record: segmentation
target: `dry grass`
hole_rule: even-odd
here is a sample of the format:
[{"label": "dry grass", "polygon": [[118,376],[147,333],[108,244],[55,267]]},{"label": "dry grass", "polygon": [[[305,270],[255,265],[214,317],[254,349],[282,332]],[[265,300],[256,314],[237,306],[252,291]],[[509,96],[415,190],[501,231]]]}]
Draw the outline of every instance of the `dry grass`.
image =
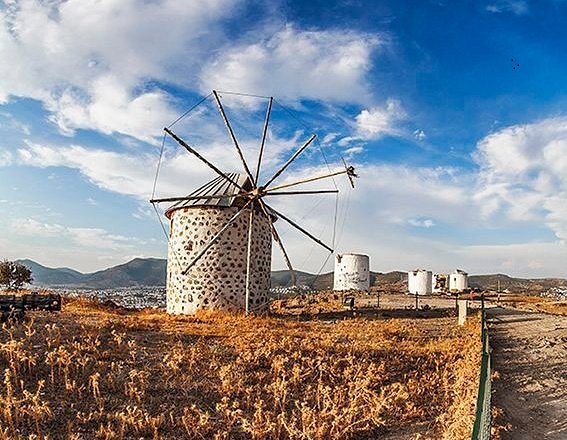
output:
[{"label": "dry grass", "polygon": [[417,321],[350,319],[327,323],[314,319],[302,321],[287,317],[248,317],[206,312],[195,317],[173,317],[155,310],[135,311],[108,308],[83,300],[68,301],[60,314],[37,313],[22,323],[2,328],[0,340],[0,439],[155,439],[178,438],[217,439],[337,439],[360,438],[431,438],[452,440],[470,438],[478,376],[480,345],[478,318],[473,318],[465,328],[458,328],[450,317]]},{"label": "dry grass", "polygon": [[508,295],[500,301],[504,305],[518,308],[532,311],[536,311],[567,316],[567,301],[560,301],[550,298],[546,298],[537,296],[523,295]]}]

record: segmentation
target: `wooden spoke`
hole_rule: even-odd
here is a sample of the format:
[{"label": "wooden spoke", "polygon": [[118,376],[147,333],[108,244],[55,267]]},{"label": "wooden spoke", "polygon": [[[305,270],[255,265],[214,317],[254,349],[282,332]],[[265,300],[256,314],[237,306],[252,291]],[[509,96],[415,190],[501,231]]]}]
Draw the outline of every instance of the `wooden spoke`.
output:
[{"label": "wooden spoke", "polygon": [[337,193],[340,191],[336,190],[314,190],[312,191],[267,191],[264,195],[270,196],[285,195],[300,195],[321,194],[328,194]]},{"label": "wooden spoke", "polygon": [[275,174],[264,186],[266,188],[291,164],[315,139],[317,135],[312,135],[306,143],[294,153],[294,155],[279,169]]},{"label": "wooden spoke", "polygon": [[273,237],[280,249],[284,258],[286,264],[290,272],[292,280],[292,284],[294,287],[297,283],[297,277],[295,271],[292,266],[291,262],[276,228],[271,219],[271,215],[268,212],[266,206],[260,198],[259,202],[262,210],[267,217],[269,222]]},{"label": "wooden spoke", "polygon": [[266,193],[272,192],[277,190],[294,186],[315,181],[324,179],[343,174],[347,174],[350,173],[350,170],[343,170],[323,175],[305,179],[298,181],[286,184],[279,185],[275,187],[270,188]]},{"label": "wooden spoke", "polygon": [[200,259],[218,240],[226,229],[228,229],[231,225],[240,215],[252,202],[252,200],[248,200],[228,221],[212,238],[206,246],[200,251],[183,271],[182,274],[186,276],[189,271]]},{"label": "wooden spoke", "polygon": [[326,249],[330,252],[334,252],[334,250],[316,237],[303,228],[293,221],[273,208],[266,205],[271,210],[288,223],[292,226],[297,229],[301,232]]},{"label": "wooden spoke", "polygon": [[245,171],[249,178],[252,183],[254,183],[254,179],[245,160],[244,156],[235,136],[231,126],[226,116],[224,109],[217,92],[213,90],[213,94],[217,103],[218,108],[227,129],[235,147],[243,165]]},{"label": "wooden spoke", "polygon": [[164,131],[167,133],[182,146],[189,152],[195,156],[213,170],[220,176],[240,189],[244,189],[239,184],[231,179],[219,169],[209,161],[202,156],[182,139],[179,137],[168,128],[164,128]]},{"label": "wooden spoke", "polygon": [[274,98],[270,97],[267,111],[264,124],[261,143],[259,153],[256,170],[255,178],[253,182],[255,187],[257,186],[261,165],[262,158],[267,132],[271,110]]},{"label": "wooden spoke", "polygon": [[250,291],[251,275],[252,244],[253,225],[254,217],[254,203],[252,203],[249,216],[247,250],[246,272],[245,297],[245,310],[248,315],[249,312]]},{"label": "wooden spoke", "polygon": [[174,202],[179,201],[183,201],[198,200],[202,199],[209,200],[225,198],[230,197],[236,197],[237,195],[232,196],[222,195],[204,195],[202,196],[193,196],[177,197],[173,197],[153,199],[150,200],[150,203]]}]

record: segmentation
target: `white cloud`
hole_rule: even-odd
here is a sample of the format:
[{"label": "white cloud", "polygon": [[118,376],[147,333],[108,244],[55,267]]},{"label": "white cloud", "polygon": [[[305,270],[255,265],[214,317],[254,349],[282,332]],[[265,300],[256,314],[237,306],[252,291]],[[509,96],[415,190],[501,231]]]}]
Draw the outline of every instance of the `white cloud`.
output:
[{"label": "white cloud", "polygon": [[359,137],[363,139],[377,139],[386,135],[398,134],[399,130],[397,126],[399,122],[408,116],[402,107],[400,101],[390,98],[383,107],[374,107],[368,110],[363,110],[356,117],[356,132]]},{"label": "white cloud", "polygon": [[426,139],[426,133],[421,129],[416,129],[413,133],[414,136],[418,141],[422,141]]},{"label": "white cloud", "polygon": [[[132,196],[147,201],[152,193],[158,158],[157,154],[131,153],[122,153],[100,149],[87,148],[79,145],[61,146],[43,145],[26,141],[26,147],[20,148],[14,161],[18,164],[43,168],[50,167],[65,167],[79,170],[88,180],[101,188],[118,193]],[[163,197],[184,195],[199,187],[217,175],[195,157],[168,138],[168,144],[161,162],[156,197]],[[302,131],[297,131],[288,139],[281,138],[270,131],[267,138],[267,146],[263,155],[261,176],[270,175],[300,146],[304,143],[307,137]],[[224,132],[222,136],[214,135],[215,141],[201,140],[197,150],[209,160],[226,172],[243,172],[242,165],[231,142],[224,139],[228,136]],[[255,150],[245,151],[248,164],[254,168],[256,160]],[[257,139],[243,136],[239,141],[241,145],[258,145]],[[196,124],[206,125],[208,121],[201,121]],[[222,124],[221,120],[215,122]]]},{"label": "white cloud", "polygon": [[356,146],[348,148],[344,151],[345,157],[350,160],[355,155],[364,152],[364,147],[360,146]]},{"label": "white cloud", "polygon": [[528,3],[524,0],[499,0],[486,6],[485,8],[488,12],[497,13],[510,12],[516,15],[522,15],[528,13]]},{"label": "white cloud", "polygon": [[130,237],[112,234],[105,230],[100,228],[85,228],[69,227],[54,223],[46,223],[38,221],[32,218],[24,218],[11,220],[10,226],[12,233],[21,236],[48,238],[69,239],[76,245],[87,248],[94,249],[120,250],[131,249],[140,244],[140,240]]},{"label": "white cloud", "polygon": [[160,135],[162,127],[167,125],[176,118],[176,113],[169,107],[167,94],[158,90],[135,95],[131,90],[125,89],[117,78],[110,76],[104,76],[97,79],[90,84],[88,94],[68,88],[58,98],[47,101],[47,107],[53,114],[50,119],[58,126],[61,132],[67,135],[74,135],[75,129],[94,129],[106,134],[111,134],[116,131],[149,142],[155,142],[155,138]]},{"label": "white cloud", "polygon": [[243,91],[262,95],[271,94],[283,100],[296,100],[301,98],[353,102],[363,102],[368,93],[367,74],[370,69],[372,52],[378,47],[387,43],[383,37],[349,31],[301,31],[292,26],[288,26],[269,37],[250,44],[227,47],[221,52],[216,60],[206,65],[201,74],[201,83],[203,91],[215,88],[232,91]]},{"label": "white cloud", "polygon": [[158,0],[147,2],[132,0],[80,0],[56,1],[22,0],[8,2],[0,10],[0,59],[10,61],[0,63],[0,104],[13,96],[33,98],[43,102],[62,131],[69,133],[78,128],[91,128],[107,133],[123,133],[147,140],[159,135],[164,120],[170,121],[174,112],[164,92],[150,81],[165,81],[184,86],[193,82],[199,69],[198,65],[186,61],[196,59],[207,53],[218,38],[220,21],[233,13],[237,0],[214,0],[203,2],[193,2],[190,6],[182,0]]},{"label": "white cloud", "polygon": [[556,277],[565,276],[565,267],[564,263],[567,259],[567,247],[559,243],[534,242],[503,245],[485,245],[463,246],[454,249],[453,258],[466,266],[469,273],[506,273],[513,276],[524,277]]},{"label": "white cloud", "polygon": [[484,207],[483,213],[486,217],[500,213],[515,221],[532,221],[543,220],[559,239],[567,240],[567,218],[564,206],[567,206],[567,118],[549,118],[536,123],[507,127],[484,138],[478,143],[475,157],[480,166],[478,184],[475,197],[478,203]]},{"label": "white cloud", "polygon": [[432,227],[435,226],[435,222],[431,219],[427,218],[425,219],[409,219],[408,222],[411,226],[422,228],[426,228],[427,229]]},{"label": "white cloud", "polygon": [[[335,180],[340,189],[335,248],[340,252],[351,252],[358,251],[370,254],[374,270],[389,270],[409,268],[435,264],[441,268],[445,265],[453,265],[450,246],[426,240],[408,232],[404,226],[417,219],[423,220],[423,225],[430,225],[434,218],[445,224],[457,226],[476,226],[479,219],[475,216],[462,216],[471,209],[471,196],[467,188],[471,181],[451,171],[431,168],[415,168],[398,165],[368,165],[357,164],[357,171],[360,176],[356,181],[356,188],[352,190],[345,176],[338,176]],[[329,195],[315,196],[300,196],[266,200],[330,245],[333,241],[335,198]],[[279,219],[275,226],[284,232],[284,241],[294,264],[301,268],[317,272],[328,253],[296,231],[290,228]],[[327,170],[323,167],[302,170],[296,174],[287,176],[286,182],[296,180],[301,176],[323,175]],[[274,245],[274,267],[279,268],[285,267],[279,252]],[[332,181],[318,182],[316,189],[333,188]],[[325,270],[332,270],[332,258]],[[308,185],[300,189],[312,189]]]},{"label": "white cloud", "polygon": [[0,150],[0,167],[2,167],[9,166],[13,161],[13,155],[10,151],[6,150]]},{"label": "white cloud", "polygon": [[139,239],[112,234],[105,230],[100,228],[67,228],[67,233],[74,243],[81,246],[89,248],[115,250],[126,249],[134,249],[138,245],[142,244]]},{"label": "white cloud", "polygon": [[399,136],[403,134],[400,124],[408,116],[398,99],[389,98],[383,106],[376,106],[369,109],[364,109],[355,117],[354,130],[353,134],[348,136],[343,137],[336,143],[340,146],[345,147],[350,147],[353,142],[376,140],[388,135],[393,136]]},{"label": "white cloud", "polygon": [[[25,135],[31,135],[31,130],[29,125],[24,123],[20,121],[8,112],[0,111],[0,118],[5,121],[0,120],[0,127],[7,127],[22,133]],[[0,103],[1,105],[1,100]]]},{"label": "white cloud", "polygon": [[65,228],[58,224],[48,224],[29,218],[24,219],[13,220],[11,224],[12,229],[16,234],[37,237],[59,237],[65,233]]}]

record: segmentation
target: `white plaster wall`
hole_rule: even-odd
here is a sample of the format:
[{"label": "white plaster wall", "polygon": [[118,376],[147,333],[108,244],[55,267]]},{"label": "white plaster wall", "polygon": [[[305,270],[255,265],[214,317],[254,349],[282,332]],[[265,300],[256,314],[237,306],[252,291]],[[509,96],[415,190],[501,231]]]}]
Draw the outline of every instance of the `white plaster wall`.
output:
[{"label": "white plaster wall", "polygon": [[369,258],[367,255],[355,254],[338,254],[335,256],[334,279],[334,290],[340,291],[351,290],[364,290],[368,291],[370,287],[370,279]]},{"label": "white plaster wall", "polygon": [[[192,314],[201,309],[209,309],[231,311],[245,311],[247,244],[249,210],[245,210],[229,228],[222,234],[220,239],[208,250],[185,276],[182,272],[200,251],[237,211],[236,207],[223,208],[215,207],[192,207],[175,210],[171,213],[167,271],[166,302],[167,312],[171,314]],[[255,211],[253,226],[250,302],[250,311],[263,311],[267,308],[270,283],[271,257],[271,233],[268,220],[262,212]]]},{"label": "white plaster wall", "polygon": [[408,293],[413,294],[424,295],[432,293],[432,277],[433,275],[431,271],[419,270],[408,272]]},{"label": "white plaster wall", "polygon": [[468,276],[467,274],[459,273],[452,273],[451,275],[450,273],[449,285],[449,289],[452,291],[462,291],[468,288]]}]

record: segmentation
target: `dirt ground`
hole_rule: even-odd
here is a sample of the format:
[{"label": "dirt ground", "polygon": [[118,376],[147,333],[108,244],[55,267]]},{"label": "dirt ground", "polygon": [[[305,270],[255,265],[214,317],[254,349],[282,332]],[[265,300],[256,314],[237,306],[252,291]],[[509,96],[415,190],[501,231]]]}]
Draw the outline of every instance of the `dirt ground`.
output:
[{"label": "dirt ground", "polygon": [[499,377],[493,383],[493,405],[503,411],[503,415],[496,420],[497,424],[508,426],[501,432],[502,440],[523,440],[534,439],[557,440],[567,439],[567,316],[562,316],[510,308],[492,307],[488,309],[490,343],[492,348],[492,366]]}]

